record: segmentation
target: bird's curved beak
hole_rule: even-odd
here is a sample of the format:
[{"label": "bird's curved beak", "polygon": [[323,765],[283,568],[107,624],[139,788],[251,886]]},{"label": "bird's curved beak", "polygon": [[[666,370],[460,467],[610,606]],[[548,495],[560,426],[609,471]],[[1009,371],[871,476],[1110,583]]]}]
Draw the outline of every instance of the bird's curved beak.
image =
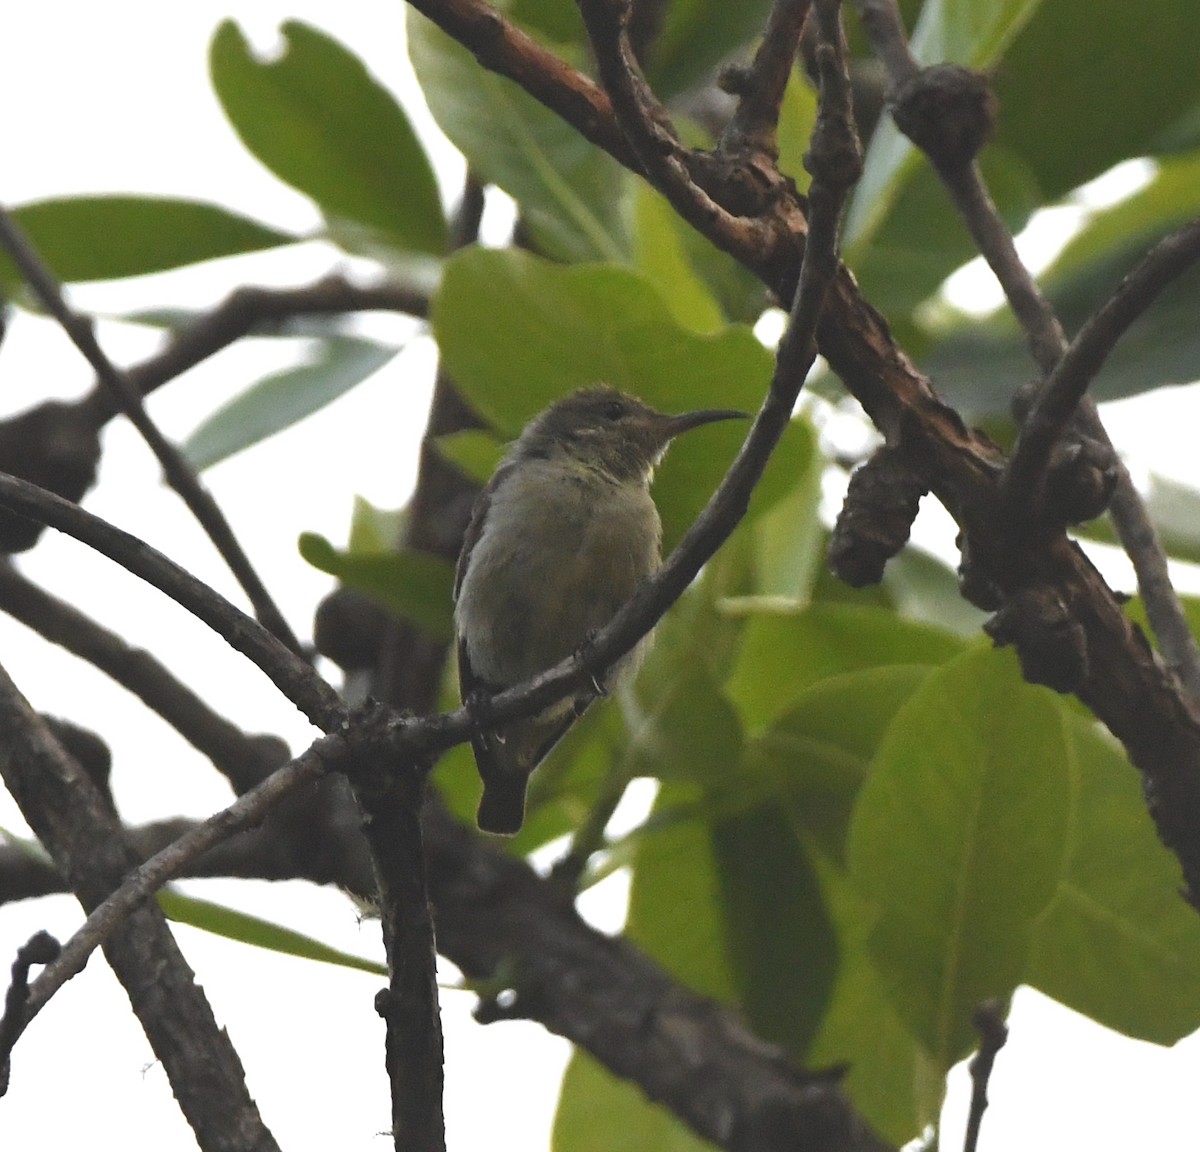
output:
[{"label": "bird's curved beak", "polygon": [[660,429],[665,439],[669,440],[687,431],[706,424],[732,419],[750,419],[749,415],[743,411],[722,409],[701,410],[665,417]]}]

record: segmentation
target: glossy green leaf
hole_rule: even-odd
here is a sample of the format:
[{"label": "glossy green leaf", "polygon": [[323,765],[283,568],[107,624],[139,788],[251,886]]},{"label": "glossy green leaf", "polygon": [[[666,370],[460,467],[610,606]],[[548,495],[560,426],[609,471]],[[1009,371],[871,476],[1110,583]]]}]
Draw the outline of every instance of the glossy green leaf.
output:
[{"label": "glossy green leaf", "polygon": [[640,1087],[630,1081],[616,1077],[578,1047],[573,1052],[564,1076],[555,1119],[551,1145],[553,1152],[647,1152],[712,1152],[712,1145],[696,1136],[667,1109],[649,1101]]},{"label": "glossy green leaf", "polygon": [[1067,831],[1063,872],[1055,897],[1036,925],[1027,981],[1047,994],[1106,1026],[1142,1039],[1170,1045],[1200,1027],[1200,920],[1180,895],[1181,877],[1178,862],[1158,840],[1142,794],[1138,775],[1117,746],[1089,720],[1073,716],[1066,730],[1069,754],[1066,763],[1071,793],[1072,816]]},{"label": "glossy green leaf", "polygon": [[411,8],[407,14],[409,54],[429,107],[440,128],[464,155],[476,176],[507,191],[517,202],[540,247],[550,255],[569,260],[603,259],[623,261],[628,249],[622,218],[622,192],[627,180],[618,164],[514,83],[481,67],[472,54]]},{"label": "glossy green leaf", "polygon": [[753,41],[760,35],[770,8],[770,0],[740,0],[737,4],[724,0],[674,0],[668,7],[661,32],[649,51],[647,71],[652,87],[662,97],[673,95],[710,80],[717,67],[728,59],[742,55],[749,56]]},{"label": "glossy green leaf", "polygon": [[447,231],[433,170],[404,112],[392,94],[368,73],[361,60],[344,46],[311,26],[293,20],[283,23],[284,52],[274,59],[256,56],[238,26],[227,19],[218,29],[209,48],[212,83],[226,114],[244,144],[273,174],[313,199],[331,224],[354,225],[367,243],[354,245],[356,250],[374,245],[438,255],[445,251]]},{"label": "glossy green leaf", "polygon": [[828,677],[857,669],[886,665],[941,664],[962,652],[962,640],[934,627],[902,619],[889,610],[872,606],[817,603],[799,610],[754,610],[747,620],[744,641],[726,687],[749,730],[758,730],[781,715],[806,688]]},{"label": "glossy green leaf", "polygon": [[170,920],[192,926],[225,938],[283,954],[354,969],[385,977],[388,973],[386,964],[350,954],[283,926],[220,904],[186,895],[172,888],[165,888],[156,895],[163,912]]},{"label": "glossy green leaf", "polygon": [[399,509],[383,509],[373,505],[361,496],[354,496],[349,535],[349,551],[358,553],[367,552],[386,552],[394,549],[403,538],[404,529],[410,519],[407,507]]},{"label": "glossy green leaf", "polygon": [[[911,45],[914,55],[923,65],[947,61],[986,71],[997,61],[1039,7],[1054,7],[1032,0],[926,0],[912,34]],[[904,185],[924,161],[887,115],[881,117],[866,153],[863,173],[853,195],[846,219],[844,243],[852,264],[858,261],[893,208]],[[1022,156],[1021,148],[1010,145],[1011,151]]]},{"label": "glossy green leaf", "polygon": [[683,223],[662,196],[646,184],[639,182],[634,190],[634,264],[659,290],[676,320],[682,325],[702,333],[712,332],[723,326],[723,319],[718,305],[705,284],[692,268],[682,238]]},{"label": "glossy green leaf", "polygon": [[337,577],[342,583],[365,594],[393,615],[410,620],[431,637],[448,641],[453,634],[452,611],[453,566],[449,561],[424,553],[409,551],[378,553],[340,552],[327,540],[317,534],[305,533],[299,538],[300,553],[307,562],[322,571]]},{"label": "glossy green leaf", "polygon": [[[747,327],[731,326],[704,336],[679,326],[652,285],[632,270],[606,265],[558,266],[521,252],[472,249],[452,257],[433,309],[433,324],[445,365],[469,400],[503,438],[515,436],[531,416],[572,389],[601,381],[631,391],[664,412],[706,407],[756,408],[771,374],[771,357]],[[654,492],[664,523],[664,547],[669,550],[714,490],[748,430],[741,421],[703,427],[678,438],[656,478]],[[762,512],[787,493],[809,464],[812,442],[808,429],[792,422],[751,502],[751,514]]]},{"label": "glossy green leaf", "polygon": [[317,344],[310,359],[298,366],[263,378],[203,421],[180,446],[193,468],[205,469],[293,425],[316,412],[373,375],[395,356],[400,349],[355,337],[336,336]]},{"label": "glossy green leaf", "polygon": [[943,1073],[972,1046],[971,1012],[984,999],[1009,996],[1024,975],[1035,923],[1054,895],[1062,862],[1069,807],[1066,714],[1052,693],[1022,683],[1012,655],[977,647],[932,673],[897,712],[860,793],[849,836],[850,877],[879,910],[868,942],[872,958],[896,1011]]},{"label": "glossy green leaf", "polygon": [[[11,213],[40,255],[60,280],[68,283],[115,279],[159,272],[212,259],[268,249],[296,242],[300,237],[273,229],[217,206],[183,199],[113,195],[100,195],[36,201],[13,209]],[[7,256],[0,254],[0,288],[11,294],[22,279]]]}]

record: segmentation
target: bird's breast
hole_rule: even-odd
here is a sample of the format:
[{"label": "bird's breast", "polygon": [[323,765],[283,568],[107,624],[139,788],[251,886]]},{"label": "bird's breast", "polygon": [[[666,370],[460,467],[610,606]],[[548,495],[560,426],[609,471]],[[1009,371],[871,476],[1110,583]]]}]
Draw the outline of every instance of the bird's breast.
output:
[{"label": "bird's breast", "polygon": [[501,685],[516,683],[560,661],[577,649],[590,633],[602,627],[660,562],[661,526],[655,506],[644,484],[617,484],[584,468],[528,460],[493,493],[483,530],[471,554],[459,594],[457,610],[460,631],[466,636],[474,669],[484,680]]}]

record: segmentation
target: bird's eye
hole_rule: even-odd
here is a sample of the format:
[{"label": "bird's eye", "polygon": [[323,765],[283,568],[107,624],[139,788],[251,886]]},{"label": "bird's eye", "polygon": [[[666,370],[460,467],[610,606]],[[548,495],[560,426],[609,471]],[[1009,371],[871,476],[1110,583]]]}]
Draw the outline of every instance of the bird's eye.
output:
[{"label": "bird's eye", "polygon": [[606,418],[614,421],[619,419],[626,414],[627,408],[624,402],[616,398],[605,403],[603,413]]}]

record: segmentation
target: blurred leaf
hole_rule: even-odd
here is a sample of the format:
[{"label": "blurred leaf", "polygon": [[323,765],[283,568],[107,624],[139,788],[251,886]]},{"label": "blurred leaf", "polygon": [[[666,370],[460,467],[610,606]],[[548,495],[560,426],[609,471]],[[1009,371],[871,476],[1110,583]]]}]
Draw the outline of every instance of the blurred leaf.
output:
[{"label": "blurred leaf", "polygon": [[798,611],[755,609],[748,616],[742,645],[726,687],[749,731],[755,731],[779,717],[805,689],[829,677],[858,669],[888,665],[941,664],[963,651],[962,641],[948,632],[902,618],[885,608],[816,602]]},{"label": "blurred leaf", "polygon": [[664,99],[710,80],[716,68],[742,50],[748,55],[750,45],[761,33],[770,5],[770,0],[742,0],[738,3],[730,3],[726,0],[674,0],[669,6],[660,36],[650,49],[647,71],[651,86]]},{"label": "blurred leaf", "polygon": [[[1042,277],[1043,286],[1068,332],[1074,332],[1102,304],[1153,243],[1200,212],[1200,154],[1163,160],[1157,174],[1145,187],[1114,206],[1093,213]],[[1193,270],[1176,280],[1122,338],[1090,389],[1098,399],[1110,399],[1200,377],[1200,337],[1193,319],[1200,307],[1200,275]],[[984,322],[966,322],[922,358],[922,367],[936,378],[940,392],[970,417],[1006,410],[1013,391],[1034,373],[1024,340],[1006,309]]]},{"label": "blurred leaf", "polygon": [[387,965],[335,949],[317,940],[272,922],[219,904],[189,896],[170,887],[159,891],[157,899],[162,911],[170,920],[192,926],[225,938],[283,954],[359,970],[384,977],[388,974]]},{"label": "blurred leaf", "polygon": [[501,187],[517,201],[520,211],[549,255],[571,260],[602,259],[623,261],[628,247],[621,214],[625,178],[622,167],[514,83],[480,67],[474,56],[410,7],[407,16],[409,54],[428,105],[441,130],[463,154],[478,178]]},{"label": "blurred leaf", "polygon": [[816,432],[804,418],[793,419],[789,434],[799,440],[802,433],[807,441],[805,446],[806,460],[797,452],[796,464],[792,465],[795,481],[792,491],[761,516],[754,525],[755,543],[754,593],[761,596],[789,598],[800,601],[808,599],[825,554],[825,534],[819,515],[822,479],[826,461],[818,449]]},{"label": "blurred leaf", "polygon": [[637,698],[638,712],[627,717],[630,738],[624,753],[624,771],[629,778],[643,776],[708,785],[733,772],[740,757],[742,743],[739,716],[702,666],[691,666],[674,661],[668,682],[661,677],[645,677]]},{"label": "blurred leaf", "polygon": [[882,583],[899,613],[905,618],[930,625],[966,638],[978,637],[987,614],[965,600],[959,591],[956,573],[947,564],[913,546],[909,546],[887,563]]},{"label": "blurred leaf", "polygon": [[[300,237],[271,228],[217,206],[183,199],[105,195],[44,200],[13,208],[12,215],[46,263],[61,281],[69,283],[114,279],[159,272],[225,256],[259,251],[297,242]],[[0,289],[13,294],[22,281],[7,255],[0,254]]]},{"label": "blurred leaf", "polygon": [[711,1152],[712,1144],[695,1136],[667,1109],[649,1101],[640,1087],[631,1081],[616,1077],[580,1048],[575,1048],[567,1065],[555,1118],[551,1147],[554,1152],[659,1152]]},{"label": "blurred leaf", "polygon": [[897,712],[860,793],[851,828],[849,847],[850,876],[880,910],[868,946],[894,1007],[943,1073],[974,1044],[970,1016],[975,1006],[989,997],[1010,995],[1024,973],[1035,923],[1055,893],[1068,819],[1066,714],[1051,693],[1022,683],[1014,656],[976,647],[931,674]]},{"label": "blurred leaf", "polygon": [[508,17],[527,31],[538,34],[549,41],[561,44],[584,43],[586,33],[576,5],[572,0],[512,0],[509,4],[500,3],[495,6],[505,11]]},{"label": "blurred leaf", "polygon": [[776,804],[768,803],[714,822],[710,833],[718,883],[726,953],[737,988],[740,1007],[758,1036],[782,1046],[798,1061],[802,1060],[826,1010],[839,963],[837,942],[816,874],[792,825]]},{"label": "blurred leaf", "polygon": [[[1039,8],[1057,5],[1042,5],[1040,0],[926,0],[911,38],[912,51],[920,63],[926,65],[948,61],[984,71],[990,68]],[[888,116],[882,116],[866,152],[863,174],[853,194],[846,221],[844,243],[852,265],[859,263],[872,240],[892,210],[903,187],[924,161]],[[1076,17],[1075,27],[1089,26],[1097,21],[1083,17]],[[1019,156],[1024,156],[1020,147],[1010,143],[1009,150]],[[1058,116],[1045,118],[1061,128]],[[1040,89],[1040,81],[1028,80]]]},{"label": "blurred leaf", "polygon": [[1147,811],[1138,776],[1114,742],[1091,721],[1071,716],[1066,731],[1070,755],[1066,759],[1073,815],[1069,821],[1061,877],[1055,897],[1036,924],[1027,980],[1046,994],[1112,1029],[1161,1044],[1171,1044],[1200,1028],[1200,921],[1180,894],[1181,876],[1177,859],[1159,842]]},{"label": "blurred leaf", "polygon": [[[1192,4],[1097,5],[1091,0],[1054,0],[1039,5],[1035,16],[1006,53],[996,72],[995,85],[1001,108],[996,143],[1020,155],[1032,169],[1047,198],[1056,198],[1127,158],[1153,153],[1172,135],[1177,147],[1187,141],[1174,130],[1200,104],[1200,71],[1196,67],[1195,45],[1200,41],[1200,6]],[[1071,45],[1069,65],[1064,61],[1063,46]]]},{"label": "blurred leaf", "polygon": [[[731,407],[754,411],[771,374],[771,356],[745,327],[731,326],[705,336],[680,327],[652,286],[634,271],[607,265],[557,266],[522,252],[470,249],[452,258],[433,308],[433,324],[445,366],[475,409],[504,437],[515,436],[530,417],[574,388],[603,381],[635,393],[661,411],[682,411],[705,407]],[[741,421],[703,427],[678,438],[657,476],[653,492],[664,522],[664,546],[669,550],[715,488],[748,430]],[[807,468],[812,449],[810,432],[794,423],[784,436],[751,503],[752,514],[764,511],[789,491],[796,477]]]},{"label": "blurred leaf", "polygon": [[349,536],[349,552],[354,553],[385,552],[392,551],[403,538],[403,531],[409,517],[408,509],[382,509],[373,505],[361,496],[355,496],[353,506]]},{"label": "blurred leaf", "polygon": [[310,359],[300,365],[263,378],[203,421],[180,446],[185,457],[195,469],[205,469],[293,425],[316,412],[373,375],[395,356],[400,349],[355,337],[343,336],[329,338],[317,344]]},{"label": "blurred leaf", "polygon": [[455,465],[467,476],[481,485],[487,482],[502,460],[504,453],[504,445],[488,432],[478,429],[470,429],[438,437],[436,443],[438,453]]},{"label": "blurred leaf", "polygon": [[793,68],[783,99],[778,127],[779,167],[782,173],[792,177],[800,191],[807,191],[811,178],[802,163],[816,122],[818,100],[816,90],[799,68]]},{"label": "blurred leaf", "polygon": [[[935,292],[949,275],[977,254],[977,249],[960,219],[949,207],[945,189],[930,165],[921,163],[897,192],[888,217],[878,226],[869,243],[855,254],[852,268],[866,297],[889,316],[904,317]],[[1022,229],[1042,199],[1031,174],[1018,157],[994,146],[983,151],[979,163],[992,198],[1006,224],[1014,234]]]},{"label": "blurred leaf", "polygon": [[292,20],[281,25],[285,52],[273,60],[256,57],[238,26],[228,19],[216,31],[210,49],[210,69],[214,89],[231,124],[247,148],[280,179],[315,200],[331,224],[354,224],[368,237],[367,244],[440,255],[446,248],[447,230],[433,170],[400,104],[369,74],[361,60],[341,44],[311,26]]},{"label": "blurred leaf", "polygon": [[678,216],[662,196],[645,183],[639,182],[634,191],[634,264],[659,290],[676,320],[682,325],[702,333],[712,332],[724,325],[719,307],[706,286],[691,267],[681,236],[683,225]]},{"label": "blurred leaf", "polygon": [[[625,935],[663,965],[672,976],[694,990],[728,1004],[735,1001],[735,986],[724,952],[724,930],[718,913],[720,888],[707,825],[699,819],[683,818],[658,828],[638,842]],[[668,781],[661,787],[653,810],[656,815],[687,811],[700,803],[701,792],[692,786]]]},{"label": "blurred leaf", "polygon": [[409,620],[434,639],[448,641],[453,633],[452,611],[453,563],[429,554],[412,551],[400,551],[384,553],[358,553],[340,552],[327,540],[317,534],[305,533],[299,538],[301,556],[311,565],[338,578],[342,583],[365,594],[394,616]]}]

